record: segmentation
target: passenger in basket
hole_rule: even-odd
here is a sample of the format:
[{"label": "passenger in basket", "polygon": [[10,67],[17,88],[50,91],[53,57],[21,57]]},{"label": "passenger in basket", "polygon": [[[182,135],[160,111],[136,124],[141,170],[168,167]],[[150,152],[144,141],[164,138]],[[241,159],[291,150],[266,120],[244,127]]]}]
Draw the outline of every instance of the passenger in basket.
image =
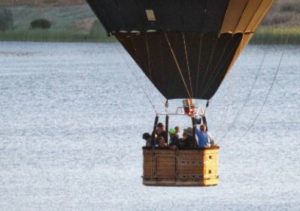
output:
[{"label": "passenger in basket", "polygon": [[164,125],[162,123],[158,123],[156,127],[156,143],[159,143],[158,140],[160,137],[163,137],[164,140],[167,140],[168,138],[168,134],[165,129]]},{"label": "passenger in basket", "polygon": [[198,141],[198,147],[201,148],[209,148],[210,146],[210,138],[207,132],[207,128],[206,125],[202,124],[201,126],[200,124],[200,131],[196,126],[196,133]]},{"label": "passenger in basket", "polygon": [[151,147],[151,135],[148,133],[144,133],[142,137],[146,142],[146,147]]},{"label": "passenger in basket", "polygon": [[188,149],[193,148],[193,129],[190,127],[184,130],[182,139],[180,139],[179,146],[180,149]]},{"label": "passenger in basket", "polygon": [[159,137],[158,140],[158,147],[161,148],[168,148],[168,144],[166,142],[163,137]]},{"label": "passenger in basket", "polygon": [[171,128],[169,131],[170,138],[170,142],[169,146],[170,144],[171,149],[177,149],[175,148],[179,147],[179,137],[175,128]]},{"label": "passenger in basket", "polygon": [[176,132],[176,136],[178,137],[179,140],[179,136],[180,130],[179,126],[176,126],[175,128]]}]

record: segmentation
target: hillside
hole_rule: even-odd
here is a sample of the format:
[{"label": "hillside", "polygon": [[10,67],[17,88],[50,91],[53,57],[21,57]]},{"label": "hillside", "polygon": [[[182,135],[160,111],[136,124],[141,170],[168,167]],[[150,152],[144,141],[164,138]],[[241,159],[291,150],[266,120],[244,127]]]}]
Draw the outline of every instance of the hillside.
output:
[{"label": "hillside", "polygon": [[[13,27],[5,32],[0,32],[0,40],[27,40],[70,41],[82,41],[86,40],[91,41],[105,41],[112,40],[107,38],[105,31],[101,25],[97,20],[95,16],[84,0],[1,0],[0,5],[0,11],[4,8],[12,12],[13,20]],[[282,36],[289,34],[294,43],[300,43],[300,0],[278,0],[267,17],[254,40],[267,36],[271,42],[280,42],[283,40]],[[51,21],[51,28],[46,30],[32,30],[30,27],[31,21],[42,18]]]},{"label": "hillside", "polygon": [[300,1],[298,0],[278,0],[267,17],[266,18],[263,24],[263,25],[272,26],[291,27],[296,26],[300,26]]}]

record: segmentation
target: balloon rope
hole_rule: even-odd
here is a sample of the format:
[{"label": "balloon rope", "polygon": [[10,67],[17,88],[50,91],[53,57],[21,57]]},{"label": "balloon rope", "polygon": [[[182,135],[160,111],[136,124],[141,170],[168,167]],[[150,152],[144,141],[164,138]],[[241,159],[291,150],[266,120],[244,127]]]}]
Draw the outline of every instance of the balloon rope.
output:
[{"label": "balloon rope", "polygon": [[188,87],[185,80],[181,69],[178,61],[176,57],[176,55],[172,47],[169,39],[167,34],[165,32],[164,34],[166,39],[169,47],[169,49],[173,57],[175,63],[180,74],[181,78],[183,82],[188,95],[189,95],[190,98],[192,98],[192,96],[189,91]]},{"label": "balloon rope", "polygon": [[[251,131],[257,120],[264,108],[268,100],[274,85],[281,67],[282,62],[285,52],[286,51],[282,51],[282,52],[277,68],[272,80],[271,84],[268,90],[265,98],[261,107],[260,108],[259,112],[256,115],[252,123],[245,132],[242,136],[241,135],[238,141],[239,141],[243,138]],[[286,40],[285,44],[287,44],[289,39],[289,34]]]},{"label": "balloon rope", "polygon": [[[145,42],[146,48],[147,58],[147,62],[149,74],[150,79],[153,79],[152,74],[150,62],[151,61],[150,58],[150,54],[149,45],[147,33],[145,33]],[[166,104],[164,103],[166,102],[162,101],[163,104]],[[132,44],[132,39],[131,42]]]},{"label": "balloon rope", "polygon": [[200,66],[201,58],[202,44],[203,36],[201,33],[199,41],[199,46],[198,61],[197,71],[196,80],[196,96],[198,96],[198,90],[199,80]]},{"label": "balloon rope", "polygon": [[[214,82],[215,78],[219,75],[216,71],[224,59],[223,57],[225,54],[226,50],[230,43],[230,38],[224,47],[218,61],[215,66],[215,67],[212,72],[213,73],[215,73],[211,78],[207,80],[205,84],[204,83],[203,88],[204,94],[207,94],[207,90]],[[227,59],[235,49],[234,48],[232,49],[230,54],[227,54],[227,58],[226,56]],[[226,59],[225,60],[226,62]]]},{"label": "balloon rope", "polygon": [[203,85],[206,79],[206,77],[209,71],[211,63],[212,63],[213,58],[215,50],[217,43],[217,39],[216,39],[213,44],[212,50],[210,51],[209,60],[209,61],[206,68],[205,69],[201,82],[201,89],[204,89],[204,86]]},{"label": "balloon rope", "polygon": [[192,94],[192,96],[194,96],[193,93],[192,83],[191,76],[190,66],[188,56],[187,48],[186,43],[185,35],[182,31],[182,37],[184,46],[185,54],[186,63],[188,72],[189,79],[191,92]]},{"label": "balloon rope", "polygon": [[150,57],[149,46],[147,32],[145,35],[145,41],[147,56],[147,64],[150,78],[152,79],[152,76],[150,62]]},{"label": "balloon rope", "polygon": [[[159,48],[158,46],[159,51],[159,55],[161,63],[161,67],[162,65],[163,69],[166,69],[167,67],[166,62],[164,56],[165,50],[166,52],[165,46],[163,42],[165,42],[165,40],[164,36],[159,36]],[[176,87],[176,83],[173,82],[174,78],[174,74],[173,74],[171,75],[170,75],[164,83],[165,83],[166,87],[168,87],[168,91],[167,96],[170,96],[168,95],[174,91],[172,90],[176,90],[175,87]]]},{"label": "balloon rope", "polygon": [[241,107],[235,115],[233,120],[229,126],[226,131],[228,131],[223,135],[222,139],[226,138],[226,137],[229,133],[232,130],[233,126],[238,119],[242,112],[245,107],[249,101],[257,81],[259,77],[258,77],[262,69],[266,56],[266,51],[264,51],[264,54],[261,62],[260,62],[258,70],[256,71],[255,78],[251,85],[250,91],[248,92],[244,102],[243,103]]},{"label": "balloon rope", "polygon": [[[136,75],[132,72],[132,69],[127,62],[124,56],[120,50],[117,50],[120,52],[118,52],[121,56],[121,57],[125,63],[127,67],[127,68],[132,76],[134,77],[136,82],[138,82],[138,79]],[[143,93],[146,97],[152,107],[152,108],[156,115],[158,114],[158,111],[156,109],[154,104],[147,93],[146,93],[145,89],[144,89],[139,86],[138,86],[139,88]],[[115,49],[117,48],[116,46]]]}]

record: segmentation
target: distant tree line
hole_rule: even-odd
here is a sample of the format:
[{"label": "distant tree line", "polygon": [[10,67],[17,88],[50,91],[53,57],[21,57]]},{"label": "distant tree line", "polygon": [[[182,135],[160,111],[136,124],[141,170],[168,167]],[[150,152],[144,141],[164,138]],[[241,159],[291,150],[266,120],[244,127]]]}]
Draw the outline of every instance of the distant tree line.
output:
[{"label": "distant tree line", "polygon": [[41,18],[42,19],[37,19],[32,21],[30,25],[30,28],[33,29],[47,29],[51,28],[52,23],[49,20]]},{"label": "distant tree line", "polygon": [[14,20],[13,21],[13,16],[12,12],[9,9],[5,8],[1,8],[0,6],[0,31],[2,31],[3,32],[13,28]]}]

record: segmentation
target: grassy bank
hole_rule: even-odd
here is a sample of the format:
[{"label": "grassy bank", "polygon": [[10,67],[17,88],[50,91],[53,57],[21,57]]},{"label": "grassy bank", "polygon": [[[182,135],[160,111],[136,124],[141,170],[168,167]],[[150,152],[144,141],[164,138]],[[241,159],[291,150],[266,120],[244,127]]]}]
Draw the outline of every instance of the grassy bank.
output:
[{"label": "grassy bank", "polygon": [[[113,37],[108,37],[105,31],[99,23],[89,33],[79,33],[73,30],[63,30],[59,31],[49,30],[12,30],[5,32],[0,32],[0,40],[5,41],[35,41],[58,42],[113,42],[117,40]],[[251,41],[252,44],[295,44],[300,45],[300,28],[286,28],[278,29],[265,27],[261,27]]]},{"label": "grassy bank", "polygon": [[116,41],[114,37],[108,37],[106,33],[102,27],[98,26],[89,32],[91,33],[81,33],[74,30],[43,30],[39,29],[31,30],[11,30],[4,32],[0,32],[0,41],[31,41],[42,42],[40,41],[47,42],[112,42]]},{"label": "grassy bank", "polygon": [[[5,41],[36,41],[57,42],[79,42],[87,40],[87,36],[86,35],[78,34],[71,32],[66,31],[60,32],[56,32],[44,30],[36,30],[32,31],[9,31],[2,33],[0,33],[0,40]],[[91,41],[99,41],[99,39],[91,39]]]},{"label": "grassy bank", "polygon": [[251,42],[251,43],[256,44],[295,44],[300,45],[300,27],[284,28],[283,28],[262,27],[257,31],[257,32],[253,38]]}]

